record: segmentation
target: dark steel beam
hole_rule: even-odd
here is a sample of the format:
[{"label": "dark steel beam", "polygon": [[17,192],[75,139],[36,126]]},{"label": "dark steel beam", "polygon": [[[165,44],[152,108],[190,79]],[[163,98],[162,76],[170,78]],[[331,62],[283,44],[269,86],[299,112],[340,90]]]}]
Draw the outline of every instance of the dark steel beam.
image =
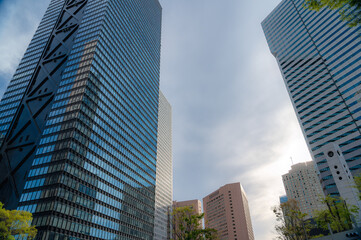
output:
[{"label": "dark steel beam", "polygon": [[1,148],[0,163],[0,201],[4,203],[6,208],[11,209],[16,208],[25,184],[27,175],[31,167],[44,127],[60,82],[62,73],[65,68],[68,57],[74,43],[75,38],[84,14],[85,6],[89,0],[66,0],[54,28],[28,86],[20,105],[8,131]]}]

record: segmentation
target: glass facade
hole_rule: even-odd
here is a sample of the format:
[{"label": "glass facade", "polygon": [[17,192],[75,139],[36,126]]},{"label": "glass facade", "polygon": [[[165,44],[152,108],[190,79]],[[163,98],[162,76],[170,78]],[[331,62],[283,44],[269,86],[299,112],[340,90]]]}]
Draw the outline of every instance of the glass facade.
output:
[{"label": "glass facade", "polygon": [[288,199],[286,195],[281,196],[279,197],[280,199],[280,204],[285,203],[289,200]]},{"label": "glass facade", "polygon": [[64,3],[63,1],[52,0],[46,12],[27,49],[15,73],[6,90],[0,103],[0,145],[1,145],[19,106],[33,74],[42,54],[54,27]]},{"label": "glass facade", "polygon": [[[16,112],[18,101],[27,85],[35,66],[24,64],[30,61],[37,62],[54,27],[62,8],[72,5],[86,4],[81,21],[64,69],[50,109],[46,114],[46,121],[34,153],[17,209],[31,211],[34,217],[33,223],[39,230],[37,239],[153,239],[157,153],[161,19],[161,6],[157,0],[140,1],[136,0],[82,0],[74,1],[52,0],[50,5],[0,105],[2,123],[1,132],[5,135]],[[34,55],[32,60],[26,58]],[[67,27],[73,24],[68,22]]]},{"label": "glass facade", "polygon": [[157,158],[156,184],[155,199],[155,209],[154,232],[154,240],[165,240],[170,239],[171,233],[171,218],[173,198],[173,181],[172,146],[172,114],[171,105],[160,91],[159,102],[158,139]]},{"label": "glass facade", "polygon": [[271,52],[277,60],[304,135],[313,158],[317,165],[324,190],[326,194],[338,195],[339,193],[327,163],[324,148],[331,143],[339,146],[353,175],[360,173],[361,163],[361,134],[360,130],[361,118],[361,43],[359,35],[361,27],[350,28],[346,22],[341,21],[337,12],[322,8],[319,12],[311,11],[303,7],[304,0],[283,0],[262,23],[263,28]]}]

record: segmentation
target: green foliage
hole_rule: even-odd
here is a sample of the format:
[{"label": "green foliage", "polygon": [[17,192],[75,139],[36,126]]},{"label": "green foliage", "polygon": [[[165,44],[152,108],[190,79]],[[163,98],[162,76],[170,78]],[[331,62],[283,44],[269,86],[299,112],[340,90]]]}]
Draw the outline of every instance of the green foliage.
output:
[{"label": "green foliage", "polygon": [[3,208],[3,205],[0,201],[0,240],[11,240],[15,239],[14,236],[18,235],[21,237],[27,237],[28,240],[34,239],[37,233],[37,229],[33,226],[30,225],[32,220],[32,215],[30,212],[14,210],[10,211]]},{"label": "green foliage", "polygon": [[326,235],[320,234],[318,235],[312,236],[311,239],[315,239],[318,238],[323,237]]},{"label": "green foliage", "polygon": [[358,175],[354,177],[355,184],[355,188],[358,189],[359,193],[359,198],[361,201],[361,174],[358,174]]},{"label": "green foliage", "polygon": [[350,27],[353,27],[361,25],[361,0],[305,0],[304,5],[305,7],[309,9],[318,11],[324,7],[328,8],[332,10],[337,10],[339,13],[342,21],[346,21]]},{"label": "green foliage", "polygon": [[324,198],[323,197],[322,201],[327,207],[323,210],[315,211],[315,218],[317,222],[318,226],[328,231],[328,226],[330,226],[333,231],[339,232],[347,230],[352,229],[352,215],[358,212],[358,208],[354,206],[347,206],[344,200],[340,197],[334,197],[328,196]]},{"label": "green foliage", "polygon": [[208,228],[202,230],[202,220],[205,214],[195,214],[193,210],[189,207],[180,207],[174,209],[172,214],[173,218],[173,232],[174,240],[192,240],[217,239],[217,230]]},{"label": "green foliage", "polygon": [[279,223],[275,227],[275,229],[278,234],[277,238],[281,240],[302,240],[307,239],[311,228],[310,222],[304,219],[308,215],[301,212],[299,207],[297,201],[293,199],[291,199],[286,202],[274,207],[272,210],[276,216],[276,221]]}]

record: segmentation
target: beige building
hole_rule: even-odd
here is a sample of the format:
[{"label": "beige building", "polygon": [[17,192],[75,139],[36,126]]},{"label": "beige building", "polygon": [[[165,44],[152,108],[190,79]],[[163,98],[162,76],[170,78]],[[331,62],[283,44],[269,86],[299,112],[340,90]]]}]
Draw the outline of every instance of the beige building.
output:
[{"label": "beige building", "polygon": [[292,166],[288,173],[283,175],[282,178],[284,186],[288,199],[295,199],[299,204],[300,210],[304,213],[308,214],[307,218],[313,218],[313,211],[321,209],[325,206],[320,202],[320,198],[324,196],[324,195],[319,179],[317,175],[316,169],[313,161],[308,161],[310,162],[299,163]]},{"label": "beige building", "polygon": [[202,213],[202,208],[201,201],[199,200],[190,200],[186,201],[173,201],[173,208],[184,207],[191,207],[197,215]]},{"label": "beige building", "polygon": [[247,197],[240,183],[231,183],[233,184],[228,184],[220,188],[216,191],[203,198],[203,207],[205,215],[205,226],[208,228],[213,228],[217,230],[219,239],[222,240],[254,240],[254,236],[249,209]]},{"label": "beige building", "polygon": [[[175,209],[181,207],[189,207],[192,209],[193,209],[194,214],[202,214],[202,208],[201,201],[199,200],[189,200],[187,201],[173,201],[173,209]],[[178,220],[177,220],[173,218],[172,229],[173,233],[173,239],[177,240],[179,239],[175,233],[179,231],[178,226]],[[200,226],[201,227],[203,226],[202,221],[199,222]]]}]

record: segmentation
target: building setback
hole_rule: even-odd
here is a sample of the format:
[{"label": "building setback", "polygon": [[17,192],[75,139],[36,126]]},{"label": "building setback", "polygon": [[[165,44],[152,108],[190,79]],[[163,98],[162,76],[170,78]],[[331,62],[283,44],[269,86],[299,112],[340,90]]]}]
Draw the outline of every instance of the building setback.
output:
[{"label": "building setback", "polygon": [[0,199],[7,208],[26,210],[33,213],[33,224],[37,225],[39,239],[154,239],[154,224],[157,146],[161,28],[161,6],[157,0],[138,1],[134,0],[52,0],[0,103],[0,139],[1,143],[0,172]]},{"label": "building setback", "polygon": [[[360,26],[352,28],[348,26],[346,22],[341,21],[338,12],[323,8],[318,12],[305,9],[303,0],[283,0],[262,23],[263,29],[271,52],[277,61],[283,76],[285,84],[310,151],[320,173],[321,184],[326,195],[340,196],[350,199],[349,203],[357,201],[350,192],[343,192],[344,186],[348,184],[350,172],[354,176],[360,173],[361,163],[361,133],[360,129],[361,121],[361,49]],[[337,168],[343,171],[332,171]],[[342,172],[346,173],[341,176]]]},{"label": "building setback", "polygon": [[155,209],[154,232],[154,240],[165,240],[170,239],[171,216],[172,212],[173,196],[173,175],[172,152],[172,112],[171,105],[160,91],[159,102],[158,129],[157,161],[156,183],[155,196]]},{"label": "building setback", "polygon": [[324,196],[323,192],[317,173],[313,160],[309,162],[299,163],[292,166],[288,173],[282,175],[283,184],[287,195],[287,199],[292,199],[296,200],[300,208],[301,212],[308,214],[306,218],[314,218],[314,211],[322,209],[325,207],[320,200]]},{"label": "building setback", "polygon": [[203,206],[205,217],[205,226],[208,228],[213,228],[217,230],[219,239],[222,240],[228,240],[232,239],[237,240],[254,240],[254,235],[251,220],[247,197],[243,188],[239,182],[225,185],[214,192],[203,198]]}]

